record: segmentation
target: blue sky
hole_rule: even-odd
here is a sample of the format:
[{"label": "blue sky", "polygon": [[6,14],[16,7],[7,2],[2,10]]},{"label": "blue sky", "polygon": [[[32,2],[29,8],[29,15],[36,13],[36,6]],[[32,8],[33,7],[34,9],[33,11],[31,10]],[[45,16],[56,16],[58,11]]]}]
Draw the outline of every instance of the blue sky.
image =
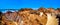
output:
[{"label": "blue sky", "polygon": [[46,8],[52,7],[55,8],[60,7],[60,0],[0,0],[0,9],[4,8],[2,9],[8,9],[9,7],[9,9],[13,8],[13,9],[26,8],[31,8],[35,9],[36,7],[36,9],[42,6]]}]

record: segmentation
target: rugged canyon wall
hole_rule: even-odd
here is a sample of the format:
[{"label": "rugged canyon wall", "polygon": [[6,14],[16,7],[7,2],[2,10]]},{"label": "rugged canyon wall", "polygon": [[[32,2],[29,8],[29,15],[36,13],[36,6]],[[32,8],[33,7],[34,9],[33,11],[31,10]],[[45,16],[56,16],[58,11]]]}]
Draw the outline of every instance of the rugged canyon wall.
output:
[{"label": "rugged canyon wall", "polygon": [[[58,25],[58,23],[59,22],[57,18],[59,18],[59,17],[57,17],[57,14],[59,14],[60,13],[60,10],[54,10],[55,9],[49,8],[49,9],[45,9],[45,8],[39,8],[38,10],[34,10],[30,8],[30,9],[29,8],[26,8],[26,9],[22,9],[17,12],[10,12],[10,11],[7,11],[6,13],[3,13],[3,15],[2,15],[2,25]],[[51,14],[49,15],[49,14]],[[57,17],[57,18],[56,18]]]}]

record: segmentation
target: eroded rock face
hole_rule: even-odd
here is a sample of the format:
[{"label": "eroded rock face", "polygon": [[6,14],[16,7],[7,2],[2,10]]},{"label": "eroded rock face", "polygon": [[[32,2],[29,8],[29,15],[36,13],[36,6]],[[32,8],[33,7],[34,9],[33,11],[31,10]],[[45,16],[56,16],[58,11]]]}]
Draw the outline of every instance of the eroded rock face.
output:
[{"label": "eroded rock face", "polygon": [[[45,12],[45,9],[42,9],[38,11],[36,10],[25,9],[27,10],[24,9],[24,10],[18,12],[8,13],[3,15],[2,17],[2,21],[3,25],[5,24],[8,25],[57,25],[58,24],[57,21],[59,20],[56,20],[55,13],[52,14],[53,10],[51,9],[52,10],[51,13],[49,9],[49,11],[46,10]],[[51,14],[46,14],[49,13]],[[54,23],[52,23],[53,21]],[[42,10],[42,11],[41,12],[41,10]],[[50,22],[50,23],[49,24],[49,22]],[[55,23],[55,22],[56,22],[57,23]]]}]

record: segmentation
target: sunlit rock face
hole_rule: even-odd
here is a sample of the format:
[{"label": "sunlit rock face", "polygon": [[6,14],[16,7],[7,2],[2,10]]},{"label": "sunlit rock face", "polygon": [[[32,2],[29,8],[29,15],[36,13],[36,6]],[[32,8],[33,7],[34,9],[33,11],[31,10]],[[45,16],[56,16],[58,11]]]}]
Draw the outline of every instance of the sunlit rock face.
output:
[{"label": "sunlit rock face", "polygon": [[43,21],[46,20],[44,21],[48,21],[44,18],[46,17],[41,16],[43,17],[41,17],[35,13],[33,12],[32,12],[28,14],[28,17],[27,14],[22,15],[24,16],[23,19],[24,20],[23,23],[24,21],[23,25],[45,25],[47,23]]},{"label": "sunlit rock face", "polygon": [[58,25],[58,21],[55,16],[48,13],[47,14],[47,24],[45,25]]},{"label": "sunlit rock face", "polygon": [[44,15],[43,14],[43,12],[40,12],[40,16]]},{"label": "sunlit rock face", "polygon": [[[11,12],[13,13],[10,12],[3,14],[2,19],[2,24],[5,25],[3,24],[8,25],[58,25],[58,19],[57,21],[56,16],[53,9],[46,9],[42,8],[38,10],[25,9],[23,9],[17,12]],[[48,12],[48,10],[49,10],[49,11]],[[50,12],[50,10],[51,10],[51,11]]]}]

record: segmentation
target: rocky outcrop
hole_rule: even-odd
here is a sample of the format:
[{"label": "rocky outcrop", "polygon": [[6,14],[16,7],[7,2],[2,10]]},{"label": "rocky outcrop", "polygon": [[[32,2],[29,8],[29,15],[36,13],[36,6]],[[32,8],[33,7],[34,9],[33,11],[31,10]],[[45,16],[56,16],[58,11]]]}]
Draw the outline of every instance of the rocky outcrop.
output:
[{"label": "rocky outcrop", "polygon": [[[3,25],[58,25],[58,21],[56,17],[56,13],[55,12],[56,10],[53,9],[45,9],[45,8],[42,8],[37,10],[32,10],[32,9],[22,9],[22,10],[20,10],[18,12],[13,12],[11,13],[11,12],[7,12],[7,13],[5,13],[2,15],[2,23]],[[49,13],[49,14],[46,13]],[[49,15],[49,14],[51,14]],[[57,13],[58,13],[58,12]]]}]

